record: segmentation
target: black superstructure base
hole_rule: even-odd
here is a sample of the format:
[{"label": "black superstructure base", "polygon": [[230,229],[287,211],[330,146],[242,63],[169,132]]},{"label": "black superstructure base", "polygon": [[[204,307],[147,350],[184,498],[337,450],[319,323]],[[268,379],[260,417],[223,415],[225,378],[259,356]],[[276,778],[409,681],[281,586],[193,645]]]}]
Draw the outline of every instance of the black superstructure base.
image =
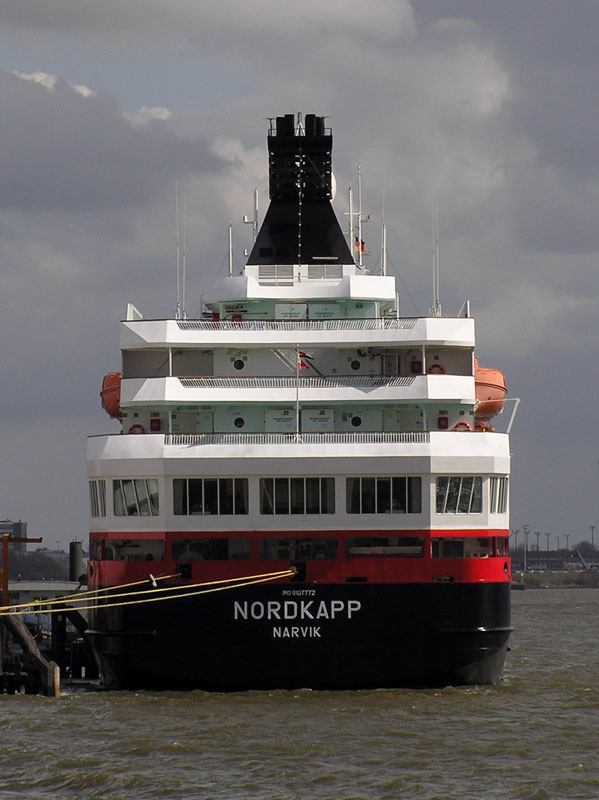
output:
[{"label": "black superstructure base", "polygon": [[292,688],[336,689],[475,684],[496,684],[500,679],[511,629],[509,584],[378,584],[312,585],[296,584],[244,587],[193,597],[91,612],[89,633],[105,687],[112,688],[145,688],[229,690]]}]

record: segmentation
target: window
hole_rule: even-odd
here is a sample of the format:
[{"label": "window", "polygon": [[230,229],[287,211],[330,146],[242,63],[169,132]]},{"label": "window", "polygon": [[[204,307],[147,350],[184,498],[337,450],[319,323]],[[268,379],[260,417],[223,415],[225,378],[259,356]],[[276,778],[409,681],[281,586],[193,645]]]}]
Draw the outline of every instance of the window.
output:
[{"label": "window", "polygon": [[232,560],[249,559],[251,554],[251,543],[249,539],[201,538],[194,539],[175,539],[172,543],[172,558],[176,561],[207,560]]},{"label": "window", "polygon": [[260,559],[271,560],[284,560],[288,561],[301,560],[335,559],[337,555],[337,539],[316,539],[306,538],[304,539],[261,539],[258,544],[258,554]]},{"label": "window", "polygon": [[105,480],[93,480],[89,482],[91,513],[92,517],[106,517],[106,484]]},{"label": "window", "polygon": [[507,537],[497,537],[497,557],[507,557],[509,554],[509,546]]},{"label": "window", "polygon": [[396,476],[398,477],[352,477],[346,479],[346,509],[348,514],[392,514],[421,513],[422,508],[421,489],[421,477],[416,477]]},{"label": "window", "polygon": [[[152,561],[155,560],[162,560],[164,556],[164,543],[162,539],[127,539],[125,540],[103,540],[101,544],[103,548],[102,560]],[[99,549],[100,540],[97,546]]]},{"label": "window", "polygon": [[202,478],[192,479],[183,478],[173,480],[174,515],[243,515],[248,514],[248,478]]},{"label": "window", "polygon": [[494,553],[494,537],[476,537],[458,538],[448,537],[442,538],[434,536],[431,540],[433,558],[486,558],[493,557]]},{"label": "window", "polygon": [[436,512],[440,514],[451,513],[482,513],[482,478],[469,476],[441,476],[436,479]]},{"label": "window", "polygon": [[433,558],[464,558],[464,538],[443,538],[433,537],[431,540]]},{"label": "window", "polygon": [[119,479],[113,481],[113,493],[114,515],[119,516],[158,516],[159,509],[158,481],[154,479]]},{"label": "window", "polygon": [[103,541],[94,537],[93,539],[90,539],[89,552],[89,560],[94,561],[101,560],[102,547]]},{"label": "window", "polygon": [[490,490],[489,513],[505,513],[507,510],[508,494],[508,477],[490,477]]},{"label": "window", "polygon": [[260,478],[260,514],[333,514],[335,510],[335,487],[334,478],[329,477],[325,478],[296,478],[282,477],[278,478]]},{"label": "window", "polygon": [[424,553],[424,543],[422,537],[354,537],[345,539],[345,550],[346,556],[382,556],[405,557],[422,557]]}]

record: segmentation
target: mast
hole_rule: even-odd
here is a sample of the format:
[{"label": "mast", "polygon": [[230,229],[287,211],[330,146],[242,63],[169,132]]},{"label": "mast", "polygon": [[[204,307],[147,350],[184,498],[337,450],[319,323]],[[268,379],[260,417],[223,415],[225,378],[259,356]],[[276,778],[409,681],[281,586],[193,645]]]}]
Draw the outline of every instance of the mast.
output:
[{"label": "mast", "polygon": [[186,197],[184,193],[183,198],[183,243],[181,289],[181,319],[187,319],[186,304]]},{"label": "mast", "polygon": [[436,188],[433,192],[432,205],[432,226],[433,248],[433,303],[431,311],[432,316],[439,317],[442,315],[440,299],[440,273],[439,250],[438,217],[438,211]]},{"label": "mast", "polygon": [[[350,247],[355,254],[355,234],[354,222],[353,199],[353,191],[351,185],[348,192],[349,214],[349,243]],[[355,261],[355,255],[354,256]]]},{"label": "mast", "polygon": [[253,196],[253,216],[250,220],[247,215],[244,215],[243,220],[245,224],[252,224],[252,243],[254,244],[256,240],[258,231],[258,188],[255,186]]},{"label": "mast", "polygon": [[175,182],[175,204],[176,226],[176,301],[175,318],[180,320],[181,316],[180,278],[180,258],[179,235],[179,220],[178,197],[178,186]]},{"label": "mast", "polygon": [[358,173],[358,248],[359,258],[358,260],[359,266],[363,266],[362,227],[362,196],[361,173],[361,168],[359,164],[357,167]]}]

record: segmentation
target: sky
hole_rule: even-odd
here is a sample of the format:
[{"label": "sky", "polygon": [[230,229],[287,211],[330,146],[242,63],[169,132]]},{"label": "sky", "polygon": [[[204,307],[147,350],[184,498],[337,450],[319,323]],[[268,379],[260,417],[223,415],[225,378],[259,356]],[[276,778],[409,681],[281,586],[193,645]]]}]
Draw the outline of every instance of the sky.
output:
[{"label": "sky", "polygon": [[590,525],[599,525],[599,450],[595,419],[599,382],[595,361],[598,343],[599,65],[599,3],[592,0],[310,0],[295,4],[271,0],[3,0],[0,10],[0,367],[0,518],[27,521],[29,536],[42,536],[50,549],[88,536],[88,497],[84,458],[86,435],[119,430],[100,408],[99,390],[104,373],[120,368],[119,324],[130,301],[148,318],[172,316],[175,308],[175,188],[185,200],[188,315],[197,316],[201,296],[227,265],[228,223],[233,222],[236,265],[251,242],[251,228],[240,221],[252,212],[252,191],[259,187],[262,216],[267,199],[266,118],[296,112],[326,115],[335,135],[336,212],[343,220],[345,187],[356,186],[357,164],[362,172],[363,208],[373,216],[363,233],[375,269],[381,216],[386,220],[389,271],[398,277],[402,315],[426,315],[432,302],[431,196],[436,192],[439,217],[442,309],[450,316],[468,299],[477,322],[477,352],[481,363],[504,371],[510,396],[522,399],[512,430],[511,529],[550,532],[552,543],[590,539]]}]

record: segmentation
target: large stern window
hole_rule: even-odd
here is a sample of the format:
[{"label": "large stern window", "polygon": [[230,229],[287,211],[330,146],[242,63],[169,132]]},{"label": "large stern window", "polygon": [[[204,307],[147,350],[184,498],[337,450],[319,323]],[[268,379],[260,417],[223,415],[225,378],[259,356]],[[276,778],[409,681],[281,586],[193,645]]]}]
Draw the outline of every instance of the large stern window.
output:
[{"label": "large stern window", "polygon": [[482,478],[478,476],[439,476],[436,481],[436,513],[440,514],[461,513],[459,514],[482,513]]},{"label": "large stern window", "polygon": [[118,479],[113,481],[113,500],[115,516],[157,516],[159,512],[159,504],[158,481],[154,479]]},{"label": "large stern window", "polygon": [[174,515],[243,515],[248,514],[248,478],[179,478],[173,480]]},{"label": "large stern window", "polygon": [[348,514],[394,514],[421,513],[422,509],[421,486],[421,477],[397,476],[395,477],[351,477],[346,479],[346,509]]},{"label": "large stern window", "polygon": [[260,514],[266,514],[287,515],[292,514],[333,514],[335,510],[335,491],[334,478],[330,477],[323,478],[285,477],[276,478],[260,478]]}]

